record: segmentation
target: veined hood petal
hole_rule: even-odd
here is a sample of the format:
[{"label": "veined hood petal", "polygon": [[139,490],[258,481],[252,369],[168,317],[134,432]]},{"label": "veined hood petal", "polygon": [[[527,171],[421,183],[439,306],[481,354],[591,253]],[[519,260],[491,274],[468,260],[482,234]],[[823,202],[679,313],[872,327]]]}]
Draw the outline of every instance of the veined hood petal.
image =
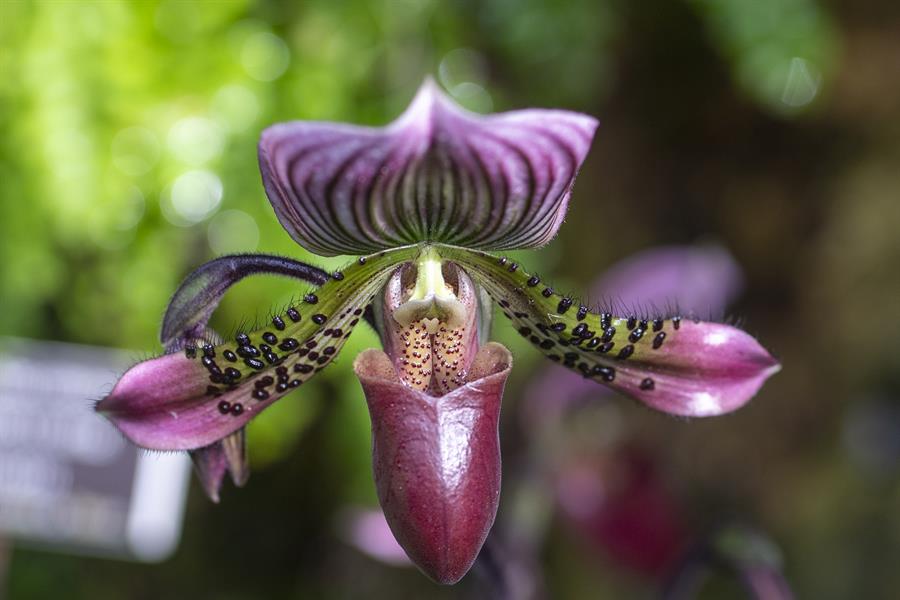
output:
[{"label": "veined hood petal", "polygon": [[442,396],[433,396],[402,383],[390,358],[381,350],[368,350],[359,355],[354,365],[367,399],[372,422],[374,475],[380,503],[394,536],[416,565],[427,575],[440,583],[451,584],[462,578],[472,565],[492,526],[498,506],[500,489],[500,456],[498,425],[501,395],[513,361],[506,347],[492,342],[480,349],[473,362],[465,384]]},{"label": "veined hood petal", "polygon": [[293,122],[274,125],[263,132],[259,146],[259,158],[265,190],[282,225],[299,244],[319,255],[359,254],[426,240],[486,250],[539,247],[554,237],[564,217],[574,179],[588,151],[598,122],[590,116],[566,111],[533,109],[482,116],[462,110],[429,79],[422,86],[406,112],[385,128],[374,128],[324,122]]}]

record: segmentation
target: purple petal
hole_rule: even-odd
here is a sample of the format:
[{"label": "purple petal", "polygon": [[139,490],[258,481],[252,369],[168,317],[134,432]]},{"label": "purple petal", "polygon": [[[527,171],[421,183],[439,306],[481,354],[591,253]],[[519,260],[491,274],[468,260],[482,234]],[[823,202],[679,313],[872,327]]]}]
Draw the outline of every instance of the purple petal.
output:
[{"label": "purple petal", "polygon": [[633,255],[614,265],[605,273],[592,290],[594,296],[610,299],[624,307],[672,307],[682,314],[702,316],[721,315],[743,286],[743,276],[739,266],[727,250],[717,245],[699,245],[695,246],[676,246],[652,248]]},{"label": "purple petal", "polygon": [[538,247],[552,239],[564,218],[574,178],[590,146],[598,122],[590,116],[565,111],[533,109],[483,116],[463,111],[430,80],[426,80],[406,112],[384,129],[320,122],[294,122],[275,125],[264,131],[258,149],[265,190],[283,226],[298,243],[318,255],[357,254],[428,240],[475,248],[501,249]]},{"label": "purple petal", "polygon": [[229,472],[235,485],[242,487],[249,478],[249,466],[247,457],[245,428],[239,430],[208,446],[189,452],[198,477],[208,497],[215,502],[219,502],[219,493],[225,473]]},{"label": "purple petal", "polygon": [[658,410],[672,414],[690,416],[712,416],[735,410],[750,400],[767,378],[779,370],[780,366],[754,338],[740,330],[724,324],[688,321],[662,315],[616,315],[593,312],[570,297],[560,295],[518,266],[484,253],[456,248],[441,248],[442,256],[461,265],[504,309],[504,315],[512,321],[517,330],[550,358],[594,381],[601,382]]},{"label": "purple petal", "polygon": [[227,470],[227,462],[224,451],[219,441],[208,446],[188,452],[194,466],[195,473],[201,484],[208,498],[217,504],[220,499],[219,493]]},{"label": "purple petal", "polygon": [[206,263],[194,271],[182,282],[169,304],[163,322],[160,338],[167,351],[180,350],[187,341],[205,338],[208,320],[229,288],[247,276],[261,274],[270,274],[292,277],[320,286],[328,280],[328,273],[311,265],[283,257],[256,254],[223,256]]},{"label": "purple petal", "polygon": [[665,343],[658,349],[641,348],[630,359],[620,361],[617,366],[618,374],[612,387],[642,401],[653,408],[670,414],[701,417],[718,415],[736,410],[753,397],[768,377],[780,370],[780,365],[752,336],[734,327],[723,324],[685,321],[681,323],[679,330],[669,329]]},{"label": "purple petal", "polygon": [[377,492],[386,518],[397,540],[417,566],[430,577],[441,583],[451,584],[462,578],[472,565],[493,523],[498,506],[500,486],[500,456],[498,425],[501,395],[511,366],[511,356],[503,346],[491,342],[480,350],[467,377],[469,382],[444,396],[433,397],[400,382],[390,358],[381,350],[368,350],[357,357],[354,367],[365,392],[372,420],[373,442],[373,466]]},{"label": "purple petal", "polygon": [[126,372],[113,389],[97,406],[135,444],[147,448],[165,450],[191,450],[207,446],[242,428],[248,421],[275,401],[301,385],[334,359],[361,318],[364,309],[379,291],[398,264],[416,257],[417,248],[405,248],[356,261],[304,299],[303,303],[278,314],[261,329],[236,335],[235,340],[199,348],[187,347],[184,352],[166,355],[137,364]]},{"label": "purple petal", "polygon": [[[614,265],[593,285],[592,296],[613,300],[617,305],[625,307],[675,307],[687,314],[720,315],[741,290],[743,277],[739,266],[727,250],[717,245],[659,247],[643,251]],[[586,396],[599,397],[604,393],[590,379],[574,376],[571,371],[555,365],[548,365],[530,383],[525,402],[530,418],[538,420],[546,418],[549,411],[559,411],[572,402]]]},{"label": "purple petal", "polygon": [[638,447],[631,445],[602,450],[583,448],[573,449],[556,468],[556,496],[561,514],[573,529],[618,564],[651,576],[659,576],[669,569],[687,541],[686,525],[677,499],[667,485],[651,455]]},{"label": "purple petal", "polygon": [[378,509],[365,510],[361,509],[355,509],[345,516],[343,526],[348,541],[359,550],[373,558],[387,564],[397,566],[407,566],[411,565],[410,561],[404,550],[397,542],[382,511]]}]

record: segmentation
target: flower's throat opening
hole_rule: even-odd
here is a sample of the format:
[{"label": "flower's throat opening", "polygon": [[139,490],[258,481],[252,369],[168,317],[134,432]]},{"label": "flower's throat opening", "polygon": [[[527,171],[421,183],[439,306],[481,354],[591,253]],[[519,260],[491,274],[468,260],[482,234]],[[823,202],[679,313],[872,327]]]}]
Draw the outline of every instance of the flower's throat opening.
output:
[{"label": "flower's throat opening", "polygon": [[465,383],[469,367],[478,349],[476,319],[478,310],[476,289],[469,277],[455,264],[443,261],[433,248],[428,247],[423,250],[416,262],[403,265],[390,279],[385,289],[384,314],[384,349],[391,358],[402,381],[409,386],[436,396],[443,395]]},{"label": "flower's throat opening", "polygon": [[[445,265],[435,251],[429,248],[424,251],[413,268],[404,270],[403,288],[405,301],[394,309],[393,317],[401,326],[408,326],[421,320],[428,328],[429,334],[436,334],[439,323],[454,329],[464,325],[466,316],[465,307],[458,298],[459,283],[458,270],[449,264]],[[414,274],[415,280],[413,285],[410,280]]]}]

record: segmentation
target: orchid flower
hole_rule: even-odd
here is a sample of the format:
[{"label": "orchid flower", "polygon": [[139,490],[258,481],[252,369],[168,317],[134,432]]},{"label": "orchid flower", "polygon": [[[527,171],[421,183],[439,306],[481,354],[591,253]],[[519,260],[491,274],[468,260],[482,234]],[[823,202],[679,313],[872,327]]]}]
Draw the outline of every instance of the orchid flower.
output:
[{"label": "orchid flower", "polygon": [[[258,148],[265,191],[283,227],[296,242],[316,255],[358,255],[347,267],[330,274],[300,262],[268,256],[244,255],[219,258],[190,275],[173,297],[161,330],[166,354],[131,367],[97,407],[133,442],[142,448],[191,451],[207,492],[215,498],[226,471],[240,485],[247,477],[244,428],[248,421],[331,364],[354,329],[370,313],[384,346],[357,355],[353,367],[365,393],[372,422],[374,476],[379,499],[394,536],[416,565],[439,583],[455,583],[469,570],[495,519],[500,490],[499,410],[512,358],[505,346],[487,341],[493,303],[519,332],[550,359],[659,410],[678,415],[706,416],[731,411],[746,402],[779,365],[750,335],[730,326],[659,314],[617,314],[592,308],[556,291],[523,266],[493,252],[540,247],[553,239],[565,216],[576,174],[588,151],[598,122],[590,116],[560,110],[523,110],[480,117],[459,108],[428,79],[403,115],[383,129],[319,122],[288,122],[265,129]],[[300,303],[284,308],[260,327],[221,341],[206,323],[227,288],[245,276],[272,272],[311,284]]]}]

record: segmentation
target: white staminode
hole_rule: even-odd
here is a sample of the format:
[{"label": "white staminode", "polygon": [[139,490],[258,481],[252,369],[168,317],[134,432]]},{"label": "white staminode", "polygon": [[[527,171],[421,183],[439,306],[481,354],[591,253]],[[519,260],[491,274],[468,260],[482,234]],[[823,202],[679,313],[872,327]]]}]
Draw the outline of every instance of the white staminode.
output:
[{"label": "white staminode", "polygon": [[429,246],[424,249],[417,259],[417,273],[415,286],[409,299],[393,311],[393,318],[402,325],[407,326],[418,321],[424,320],[427,331],[432,334],[436,332],[439,323],[444,323],[451,328],[456,328],[465,324],[466,312],[465,306],[459,301],[451,287],[445,282],[442,271],[442,259],[435,249]]}]

